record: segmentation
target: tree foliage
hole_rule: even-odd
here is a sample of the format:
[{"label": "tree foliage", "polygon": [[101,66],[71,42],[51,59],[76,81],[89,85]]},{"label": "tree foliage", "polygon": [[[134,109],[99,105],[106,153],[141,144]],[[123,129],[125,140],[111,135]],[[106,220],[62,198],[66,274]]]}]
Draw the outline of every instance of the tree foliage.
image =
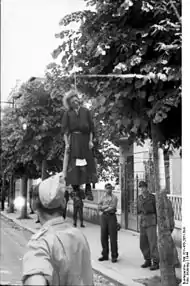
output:
[{"label": "tree foliage", "polygon": [[[53,172],[60,171],[62,167],[61,157],[62,158],[63,143],[61,139],[60,127],[61,125],[61,103],[53,102],[48,93],[43,90],[42,82],[33,80],[22,85],[18,92],[14,96],[17,104],[15,109],[6,109],[2,122],[2,153],[1,157],[5,170],[14,171],[16,176],[20,176],[27,174],[29,178],[36,178],[40,176],[41,172],[41,164],[44,159],[48,160],[48,171]],[[26,130],[23,130],[23,124],[26,124]]]},{"label": "tree foliage", "polygon": [[[77,78],[77,88],[94,100],[93,104],[97,113],[96,120],[108,123],[107,138],[113,140],[120,134],[126,135],[133,139],[142,141],[152,137],[150,123],[155,123],[160,131],[158,140],[162,143],[170,143],[177,147],[181,146],[181,24],[169,1],[158,1],[154,0],[148,1],[136,0],[100,1],[86,1],[90,9],[65,16],[60,23],[63,27],[63,31],[55,36],[62,39],[62,43],[53,53],[54,58],[61,57],[61,74],[72,74],[75,69],[77,75],[86,74],[140,74],[145,76],[141,79],[134,76],[125,79],[121,78]],[[79,22],[81,27],[76,31],[69,28],[69,24],[74,21]],[[181,16],[181,4],[179,0],[172,2]],[[68,84],[71,79],[61,77],[62,81]],[[49,67],[53,73],[57,68],[55,64]]]}]

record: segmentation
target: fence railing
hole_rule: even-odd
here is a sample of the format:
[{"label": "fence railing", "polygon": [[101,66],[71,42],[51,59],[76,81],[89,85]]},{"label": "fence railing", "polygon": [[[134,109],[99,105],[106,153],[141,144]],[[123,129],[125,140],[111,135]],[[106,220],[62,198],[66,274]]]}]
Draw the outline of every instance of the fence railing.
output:
[{"label": "fence railing", "polygon": [[172,195],[173,194],[168,194],[168,198],[169,198],[172,204],[174,211],[174,216],[175,220],[180,221],[182,221],[182,196]]},{"label": "fence railing", "polygon": [[[168,193],[168,198],[171,200],[174,212],[174,219],[178,221],[182,221],[182,197],[180,196],[169,194]],[[98,203],[104,194],[105,190],[101,189],[95,189],[97,190],[92,190],[94,198],[93,203],[98,204]],[[119,191],[115,191],[114,189],[113,193],[118,197],[118,210],[121,210],[121,192]],[[136,203],[134,200],[134,204],[131,204],[131,207],[133,207],[133,210],[132,213],[136,214],[136,210],[134,208],[136,208]],[[88,202],[89,204],[89,201],[85,201]]]}]

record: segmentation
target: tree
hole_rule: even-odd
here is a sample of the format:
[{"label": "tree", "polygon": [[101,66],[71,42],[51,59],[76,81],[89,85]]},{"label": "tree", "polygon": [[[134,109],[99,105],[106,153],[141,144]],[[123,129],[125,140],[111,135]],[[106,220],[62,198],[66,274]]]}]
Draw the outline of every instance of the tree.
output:
[{"label": "tree", "polygon": [[[62,164],[61,160],[63,156],[64,147],[61,138],[61,119],[63,111],[62,110],[62,102],[57,100],[52,101],[49,93],[44,90],[43,81],[37,78],[33,78],[25,84],[23,84],[19,92],[21,95],[19,105],[19,110],[17,114],[27,126],[26,132],[22,142],[24,150],[21,160],[24,163],[27,154],[27,159],[32,159],[40,169],[41,175],[43,179],[48,176],[50,172],[60,171]],[[54,161],[54,164],[51,162]]]},{"label": "tree", "polygon": [[116,180],[119,176],[119,148],[112,144],[110,141],[106,140],[102,142],[102,146],[100,150],[99,150],[101,153],[103,157],[103,164],[99,163],[98,166],[97,170],[99,177],[100,180],[103,181],[111,181]]},{"label": "tree", "polygon": [[[106,122],[109,126],[107,139],[113,140],[120,135],[124,134],[133,141],[142,142],[148,138],[152,139],[155,176],[155,181],[159,236],[159,244],[161,279],[164,286],[177,285],[174,267],[172,263],[172,247],[173,241],[170,234],[166,229],[168,224],[166,203],[162,191],[160,176],[159,162],[160,158],[158,154],[166,144],[176,147],[181,146],[181,24],[179,14],[181,17],[181,1],[159,1],[153,0],[149,1],[135,0],[104,1],[86,0],[87,4],[94,8],[80,12],[73,13],[64,17],[60,23],[65,29],[55,36],[62,39],[62,43],[53,53],[54,58],[62,56],[61,61],[63,65],[63,75],[73,74],[74,64],[77,68],[77,88],[94,100],[97,121]],[[80,28],[77,32],[70,29],[69,24],[74,21],[80,23]],[[95,74],[97,78],[83,75]],[[64,77],[63,82],[68,83],[68,78]],[[104,76],[112,73],[111,77]]]}]

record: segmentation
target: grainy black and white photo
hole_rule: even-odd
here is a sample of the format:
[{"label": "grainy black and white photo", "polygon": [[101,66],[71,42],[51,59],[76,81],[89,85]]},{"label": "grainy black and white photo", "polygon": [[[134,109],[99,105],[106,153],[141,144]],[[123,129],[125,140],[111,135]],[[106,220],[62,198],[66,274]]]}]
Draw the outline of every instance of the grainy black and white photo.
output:
[{"label": "grainy black and white photo", "polygon": [[188,225],[184,220],[182,205],[182,0],[1,0],[1,125],[0,218],[1,235],[0,260],[0,285],[36,286],[40,285],[53,286],[167,286],[190,285],[189,274]]}]

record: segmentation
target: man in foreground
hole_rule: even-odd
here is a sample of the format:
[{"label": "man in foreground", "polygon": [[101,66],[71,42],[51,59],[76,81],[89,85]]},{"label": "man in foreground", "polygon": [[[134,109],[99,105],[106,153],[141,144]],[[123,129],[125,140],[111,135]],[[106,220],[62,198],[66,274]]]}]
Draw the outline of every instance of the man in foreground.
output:
[{"label": "man in foreground", "polygon": [[111,250],[112,261],[113,263],[117,262],[118,254],[117,231],[117,219],[116,215],[117,207],[117,203],[118,199],[117,198],[112,192],[113,186],[109,183],[108,182],[105,186],[106,193],[103,197],[101,201],[99,203],[99,209],[102,213],[101,218],[101,235],[102,253],[102,257],[99,258],[99,261],[109,260],[109,245],[108,238],[110,238]]},{"label": "man in foreground", "polygon": [[157,242],[157,233],[156,229],[157,225],[157,220],[156,207],[155,196],[149,192],[148,187],[146,182],[140,180],[139,184],[140,194],[138,200],[137,211],[140,216],[140,248],[144,257],[145,261],[140,267],[145,268],[150,267],[150,270],[155,270],[159,269],[159,260]]},{"label": "man in foreground", "polygon": [[93,285],[93,276],[91,263],[89,246],[87,240],[80,230],[76,229],[65,223],[62,215],[65,205],[64,192],[60,180],[60,173],[41,182],[35,189],[33,193],[33,209],[37,212],[42,228],[35,234],[32,237],[28,244],[28,249],[23,259],[23,285],[82,285],[90,286]]}]

